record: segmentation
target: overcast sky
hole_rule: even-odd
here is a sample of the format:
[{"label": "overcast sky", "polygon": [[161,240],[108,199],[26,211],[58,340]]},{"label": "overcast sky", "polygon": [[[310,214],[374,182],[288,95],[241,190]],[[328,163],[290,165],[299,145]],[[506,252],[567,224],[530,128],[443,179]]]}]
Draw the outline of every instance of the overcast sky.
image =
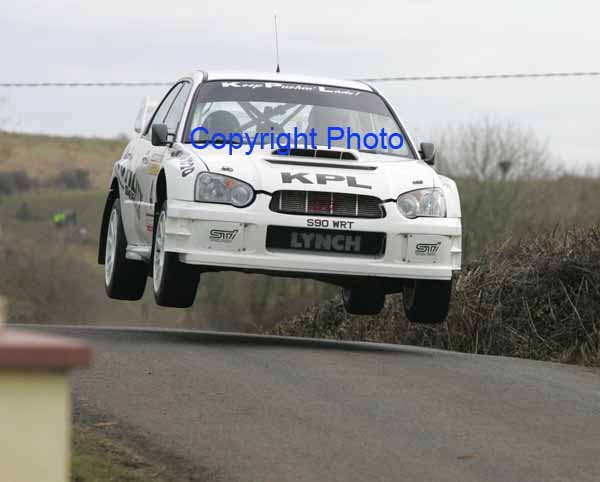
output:
[{"label": "overcast sky", "polygon": [[[413,0],[401,2],[331,1],[200,1],[58,0],[52,1],[20,0],[3,9],[0,19],[0,81],[170,81],[196,68],[262,71],[274,69],[273,9],[277,9],[280,37],[281,67],[286,72],[353,78],[419,74],[442,74],[567,71],[600,71],[599,3],[588,0],[550,1]],[[600,165],[600,77],[567,79],[432,81],[379,84],[418,141],[427,140],[446,126],[491,116],[533,128],[550,146],[555,155],[571,166]],[[0,121],[5,129],[34,132],[107,136],[130,132],[140,100],[144,95],[161,96],[161,88],[48,88],[28,89],[0,88]]]}]

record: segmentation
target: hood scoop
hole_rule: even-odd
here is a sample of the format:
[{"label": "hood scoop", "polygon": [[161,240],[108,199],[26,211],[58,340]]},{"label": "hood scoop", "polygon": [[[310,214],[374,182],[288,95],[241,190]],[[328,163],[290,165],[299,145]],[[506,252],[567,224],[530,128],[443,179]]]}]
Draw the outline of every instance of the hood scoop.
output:
[{"label": "hood scoop", "polygon": [[[350,164],[319,162],[329,160],[336,161],[340,160],[347,161],[358,161],[358,157],[354,153],[350,151],[322,149],[301,149],[295,148],[288,151],[287,153],[285,149],[275,149],[270,155],[278,157],[267,159],[268,162],[274,164],[321,167],[326,167],[342,169],[363,170],[373,171],[377,169],[377,166],[372,166],[356,164]],[[315,159],[313,161],[297,159],[298,158],[304,158]]]},{"label": "hood scoop", "polygon": [[312,158],[340,160],[347,160],[358,161],[357,157],[353,152],[340,150],[320,149],[305,149],[293,148],[287,153],[285,149],[277,149],[272,152],[272,155],[279,156],[307,157]]}]

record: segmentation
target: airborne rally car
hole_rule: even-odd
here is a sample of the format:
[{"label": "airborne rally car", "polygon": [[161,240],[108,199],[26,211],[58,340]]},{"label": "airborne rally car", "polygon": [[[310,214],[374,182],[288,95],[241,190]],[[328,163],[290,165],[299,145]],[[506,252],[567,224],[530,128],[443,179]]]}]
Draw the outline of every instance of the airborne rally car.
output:
[{"label": "airborne rally car", "polygon": [[115,165],[102,221],[98,261],[105,266],[105,289],[112,299],[140,299],[150,274],[156,301],[161,306],[188,307],[193,303],[201,273],[227,270],[316,279],[342,286],[345,309],[352,314],[375,314],[382,309],[386,294],[402,293],[406,316],[414,322],[442,322],[446,317],[450,301],[453,272],[461,268],[461,210],[455,182],[434,172],[435,147],[423,142],[418,151],[391,106],[375,88],[361,82],[272,74],[234,74],[196,72],[176,82],[155,109],[144,104],[136,122],[137,133]]}]

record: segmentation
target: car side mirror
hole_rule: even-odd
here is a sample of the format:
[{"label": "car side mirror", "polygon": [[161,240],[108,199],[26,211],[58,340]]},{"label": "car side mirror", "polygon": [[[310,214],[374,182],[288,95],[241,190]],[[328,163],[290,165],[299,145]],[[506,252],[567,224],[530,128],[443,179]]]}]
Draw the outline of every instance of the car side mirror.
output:
[{"label": "car side mirror", "polygon": [[168,138],[169,137],[168,128],[166,124],[153,124],[151,132],[151,142],[153,146],[165,146],[169,143]]},{"label": "car side mirror", "polygon": [[433,166],[435,164],[436,150],[434,143],[420,143],[420,149],[419,153],[423,161],[429,165]]}]

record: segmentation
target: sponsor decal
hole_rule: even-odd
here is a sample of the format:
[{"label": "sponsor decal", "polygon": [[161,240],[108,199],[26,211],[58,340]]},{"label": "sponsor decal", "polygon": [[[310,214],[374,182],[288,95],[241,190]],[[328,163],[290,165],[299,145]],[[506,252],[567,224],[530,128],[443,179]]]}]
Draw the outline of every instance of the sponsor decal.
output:
[{"label": "sponsor decal", "polygon": [[136,200],[141,200],[141,190],[140,185],[134,172],[122,165],[118,165],[117,170],[118,178],[125,194],[129,199]]},{"label": "sponsor decal", "polygon": [[251,90],[263,88],[268,89],[293,90],[297,91],[318,92],[327,94],[331,94],[355,97],[361,95],[361,91],[315,85],[297,84],[292,83],[270,82],[254,82],[232,81],[221,82],[222,88],[252,89]]},{"label": "sponsor decal", "polygon": [[231,243],[236,237],[239,231],[239,230],[235,229],[233,230],[211,229],[209,233],[209,239],[214,242],[218,242]]},{"label": "sponsor decal", "polygon": [[322,250],[340,252],[360,252],[361,246],[361,238],[359,235],[347,234],[314,233],[298,232],[292,232],[290,246],[295,249]]},{"label": "sponsor decal", "polygon": [[346,182],[348,187],[367,189],[372,189],[372,186],[364,184],[360,184],[357,180],[355,176],[348,176],[333,174],[325,174],[319,173],[315,174],[305,173],[299,173],[281,172],[282,183],[289,184],[296,182],[303,184],[312,184],[327,185],[328,183],[339,182]]},{"label": "sponsor decal", "polygon": [[135,211],[139,220],[141,216],[140,207],[140,201],[142,201],[142,192],[140,184],[134,172],[122,165],[117,165],[117,177],[120,184],[126,197],[134,201]]},{"label": "sponsor decal", "polygon": [[195,169],[195,165],[192,159],[188,157],[189,158],[183,159],[180,161],[179,166],[181,173],[182,177],[184,177],[184,178],[193,173]]},{"label": "sponsor decal", "polygon": [[159,174],[161,166],[160,162],[151,161],[147,171],[149,175],[155,176]]},{"label": "sponsor decal", "polygon": [[436,243],[420,243],[416,244],[415,251],[416,256],[435,256],[437,253],[442,242],[438,242]]},{"label": "sponsor decal", "polygon": [[164,157],[164,153],[156,153],[151,156],[151,162],[156,162],[160,163],[163,161]]}]

